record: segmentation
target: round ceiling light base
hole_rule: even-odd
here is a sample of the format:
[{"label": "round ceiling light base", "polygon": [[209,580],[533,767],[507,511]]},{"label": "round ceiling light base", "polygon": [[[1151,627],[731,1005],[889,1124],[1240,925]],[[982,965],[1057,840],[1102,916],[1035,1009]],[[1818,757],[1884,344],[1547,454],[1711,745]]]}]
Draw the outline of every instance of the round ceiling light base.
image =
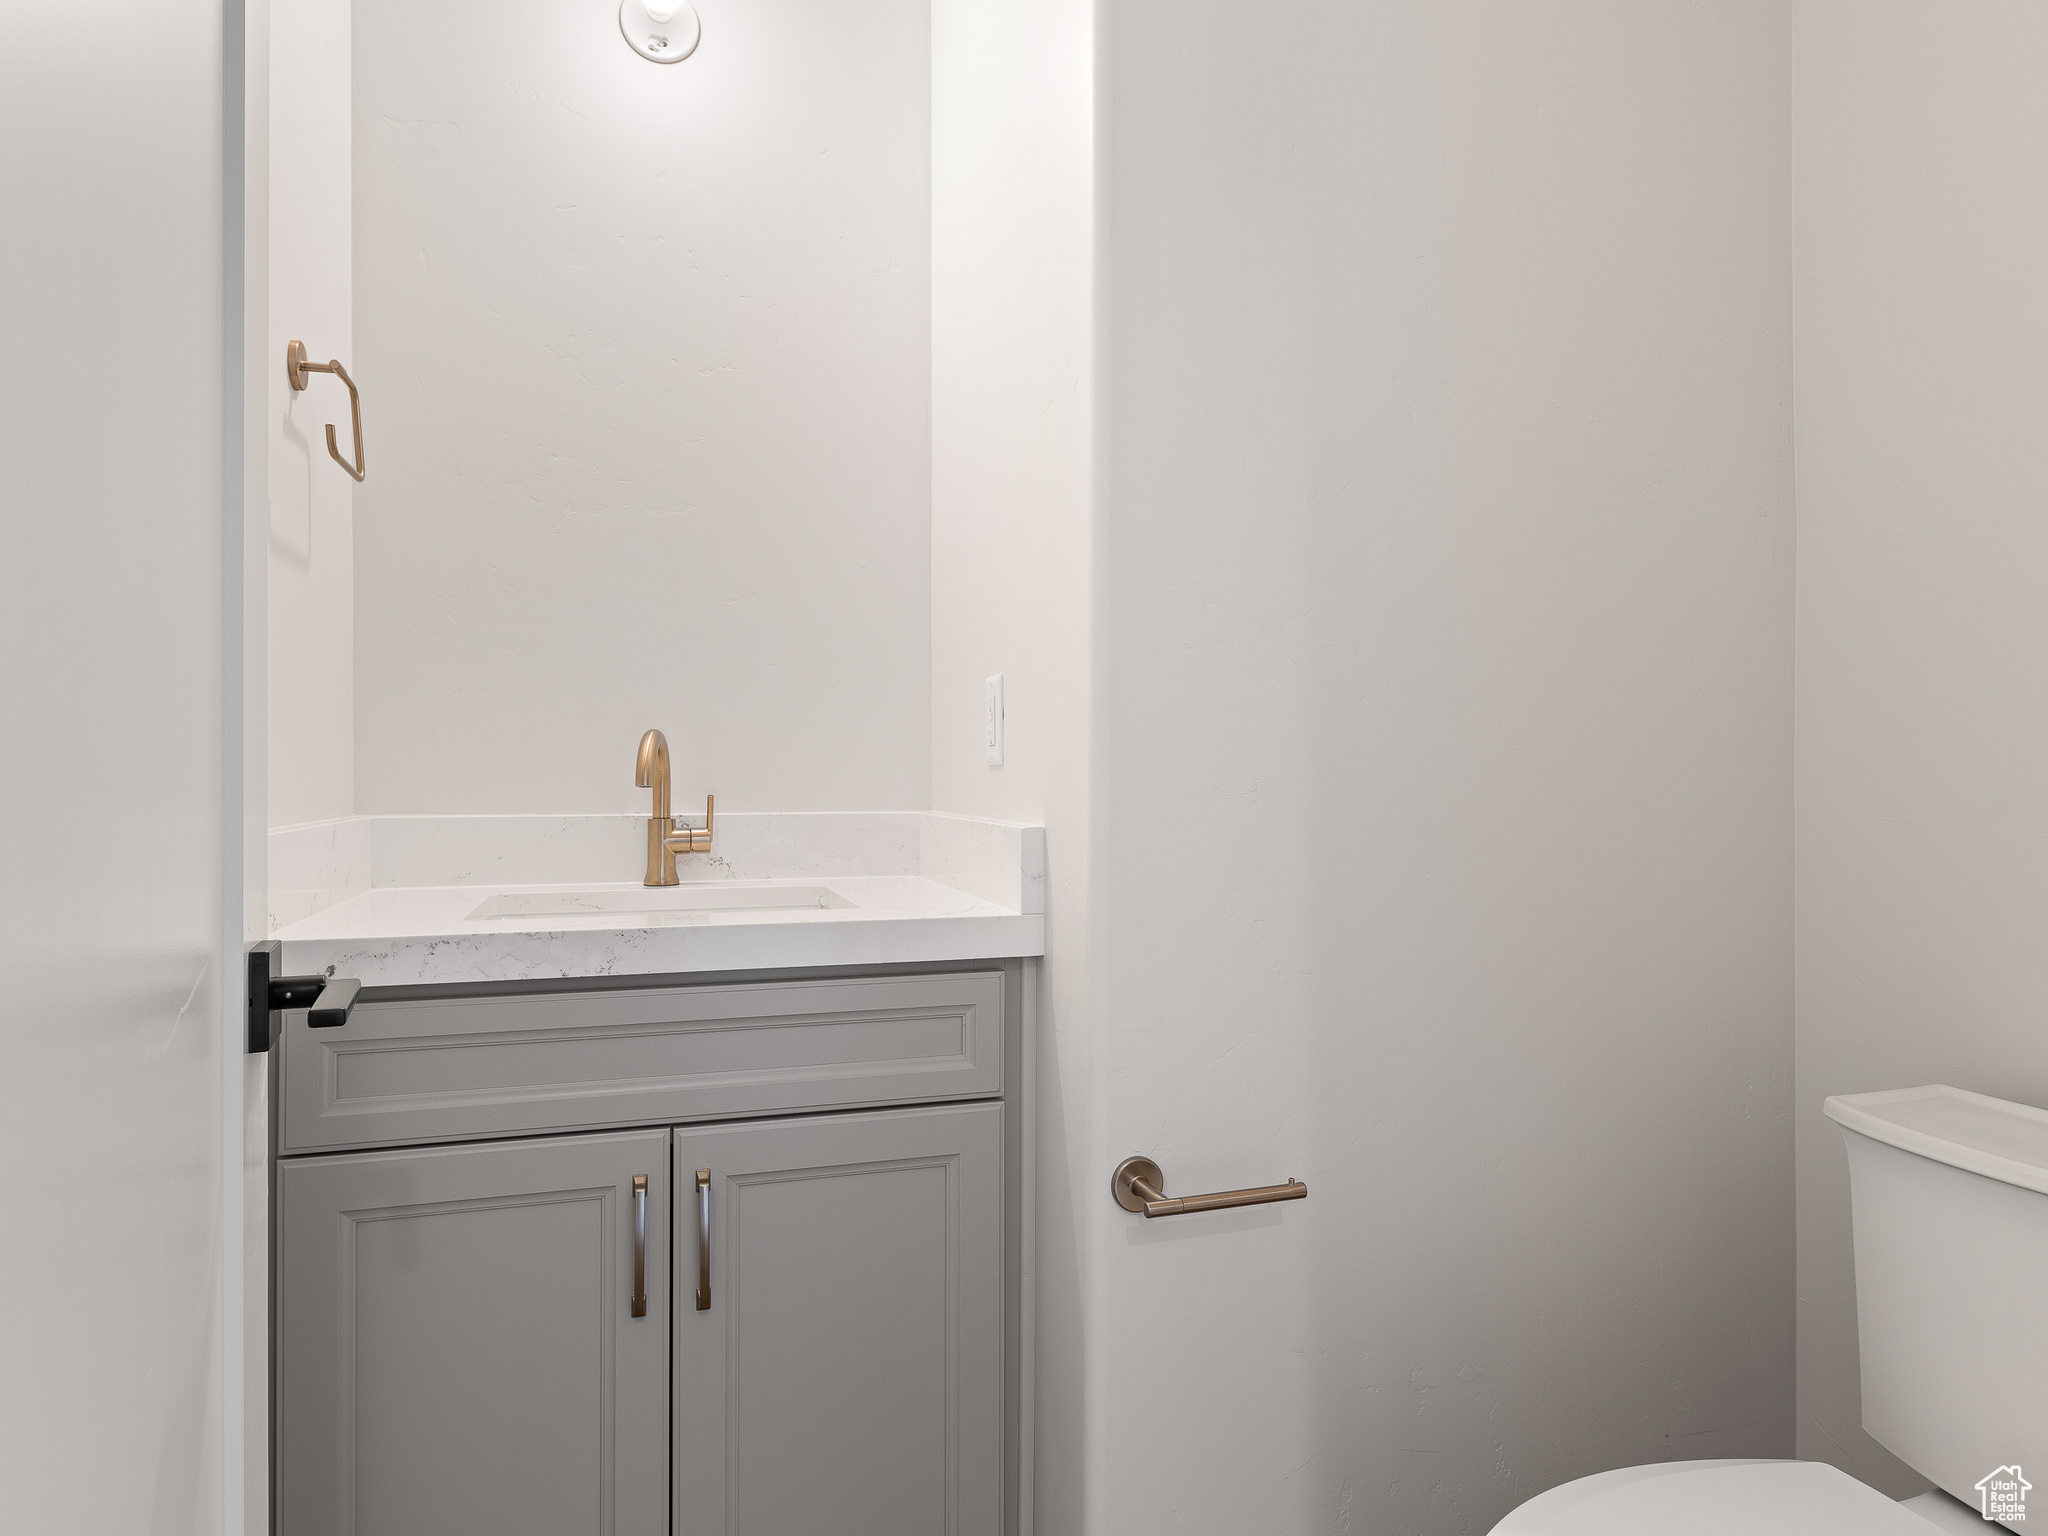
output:
[{"label": "round ceiling light base", "polygon": [[[663,64],[679,63],[693,53],[701,37],[700,21],[689,0],[673,0],[672,6],[665,0],[655,0],[652,9],[647,0],[622,0],[619,17],[622,34],[634,51],[650,61]],[[665,19],[658,18],[653,12],[657,9],[671,11]]]}]

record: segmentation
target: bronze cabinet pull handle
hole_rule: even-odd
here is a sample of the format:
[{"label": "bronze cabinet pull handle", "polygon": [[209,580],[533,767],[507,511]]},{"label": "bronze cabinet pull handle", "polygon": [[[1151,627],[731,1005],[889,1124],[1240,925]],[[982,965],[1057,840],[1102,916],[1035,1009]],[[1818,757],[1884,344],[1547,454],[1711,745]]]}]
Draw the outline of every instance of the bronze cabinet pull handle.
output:
[{"label": "bronze cabinet pull handle", "polygon": [[1168,1199],[1164,1192],[1164,1174],[1154,1160],[1135,1155],[1122,1161],[1113,1172],[1112,1191],[1117,1204],[1124,1210],[1154,1218],[1306,1198],[1306,1185],[1291,1178],[1284,1184]]},{"label": "bronze cabinet pull handle", "polygon": [[338,360],[331,359],[325,364],[310,362],[303,343],[292,339],[287,348],[287,371],[292,390],[303,391],[308,385],[308,374],[314,372],[330,373],[338,377],[347,388],[350,399],[354,457],[353,465],[339,453],[335,428],[331,423],[326,425],[326,442],[331,457],[358,483],[365,479],[365,465],[359,393],[350,376]]},{"label": "bronze cabinet pull handle", "polygon": [[647,1311],[646,1282],[645,1278],[646,1260],[648,1175],[636,1174],[632,1179],[635,1233],[634,1280],[631,1314],[634,1318],[646,1317]]},{"label": "bronze cabinet pull handle", "polygon": [[695,1175],[696,1187],[699,1200],[699,1276],[696,1294],[696,1310],[710,1310],[712,1293],[711,1270],[712,1219],[711,1173],[710,1169],[697,1169]]}]

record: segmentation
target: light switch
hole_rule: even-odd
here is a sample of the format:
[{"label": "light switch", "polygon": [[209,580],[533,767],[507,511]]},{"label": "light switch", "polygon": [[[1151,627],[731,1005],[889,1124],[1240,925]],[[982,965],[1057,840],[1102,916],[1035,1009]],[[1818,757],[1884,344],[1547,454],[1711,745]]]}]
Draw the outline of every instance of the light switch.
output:
[{"label": "light switch", "polygon": [[985,684],[984,729],[986,763],[999,766],[1004,762],[1003,742],[1003,675],[997,674],[987,678]]}]

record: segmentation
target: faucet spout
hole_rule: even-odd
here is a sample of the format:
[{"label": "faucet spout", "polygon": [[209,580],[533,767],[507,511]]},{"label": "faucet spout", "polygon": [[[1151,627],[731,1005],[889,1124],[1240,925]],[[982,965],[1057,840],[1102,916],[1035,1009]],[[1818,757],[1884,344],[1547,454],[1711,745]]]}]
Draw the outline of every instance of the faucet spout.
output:
[{"label": "faucet spout", "polygon": [[673,854],[667,848],[667,839],[672,828],[670,755],[664,734],[659,729],[649,729],[644,734],[639,745],[636,762],[636,786],[653,790],[651,812],[648,823],[648,857],[644,884],[651,887],[677,884]]},{"label": "faucet spout", "polygon": [[670,753],[664,734],[659,729],[649,729],[644,734],[639,745],[636,763],[636,787],[653,789],[654,799],[652,814],[658,818],[667,818],[670,813]]},{"label": "faucet spout", "polygon": [[648,825],[648,861],[644,884],[651,887],[677,885],[676,856],[680,853],[702,853],[711,850],[715,799],[707,794],[705,827],[676,829],[671,807],[671,773],[669,749],[662,731],[650,728],[642,737],[636,759],[636,786],[653,790],[652,805]]}]

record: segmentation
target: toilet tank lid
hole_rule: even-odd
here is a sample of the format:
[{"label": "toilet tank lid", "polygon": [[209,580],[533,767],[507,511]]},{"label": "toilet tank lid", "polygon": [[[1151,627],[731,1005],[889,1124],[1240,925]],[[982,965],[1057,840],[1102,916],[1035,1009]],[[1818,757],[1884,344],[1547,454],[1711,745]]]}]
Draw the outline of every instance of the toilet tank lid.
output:
[{"label": "toilet tank lid", "polygon": [[2041,1193],[2048,1193],[2048,1111],[1942,1085],[1827,1098],[1823,1112],[1843,1126],[1876,1140],[1943,1163]]}]

